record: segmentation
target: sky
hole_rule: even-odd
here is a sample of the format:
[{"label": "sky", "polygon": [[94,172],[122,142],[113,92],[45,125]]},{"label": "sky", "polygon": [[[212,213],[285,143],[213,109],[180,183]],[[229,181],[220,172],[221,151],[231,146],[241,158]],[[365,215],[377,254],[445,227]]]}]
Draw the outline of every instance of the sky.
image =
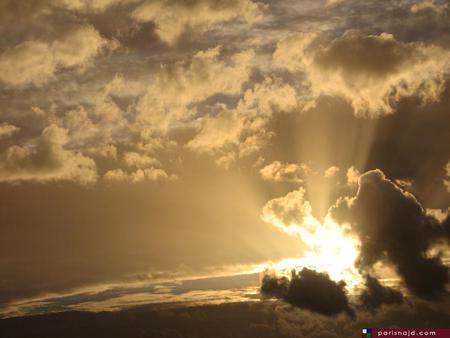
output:
[{"label": "sky", "polygon": [[[151,302],[259,300],[259,290],[282,303],[327,315],[355,316],[353,298],[371,311],[383,305],[397,306],[405,296],[432,307],[448,298],[450,250],[450,4],[444,0],[259,0],[38,0],[24,1],[0,0],[0,157],[0,314],[5,317],[72,309],[105,310]],[[316,295],[318,284],[335,299],[336,308],[302,297],[305,292]]]}]

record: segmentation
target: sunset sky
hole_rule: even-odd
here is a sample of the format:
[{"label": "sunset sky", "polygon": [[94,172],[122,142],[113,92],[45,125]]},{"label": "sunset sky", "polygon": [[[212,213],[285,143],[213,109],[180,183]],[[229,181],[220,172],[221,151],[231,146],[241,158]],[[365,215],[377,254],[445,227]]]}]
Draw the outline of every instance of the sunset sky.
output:
[{"label": "sunset sky", "polygon": [[[394,305],[396,292],[431,307],[448,303],[450,217],[450,3],[444,0],[85,0],[0,0],[0,317],[6,317],[73,309],[98,311],[145,303],[258,301],[263,272],[275,280],[307,266],[297,279],[318,278],[315,271],[326,273],[330,285],[343,280],[350,307],[354,307],[353,298],[367,306],[361,294],[374,285],[384,289],[380,302]],[[297,305],[284,294],[283,301]],[[347,302],[341,310],[350,313]]]}]

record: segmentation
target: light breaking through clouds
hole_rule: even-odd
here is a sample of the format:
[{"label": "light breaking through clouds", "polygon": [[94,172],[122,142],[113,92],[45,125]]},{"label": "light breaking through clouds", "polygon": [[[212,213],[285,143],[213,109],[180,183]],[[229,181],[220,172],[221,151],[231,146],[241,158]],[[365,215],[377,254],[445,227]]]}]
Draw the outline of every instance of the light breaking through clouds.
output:
[{"label": "light breaking through clouds", "polygon": [[[65,310],[61,304],[71,298],[73,308],[100,309],[154,301],[225,302],[227,297],[245,302],[274,297],[283,304],[349,320],[360,311],[380,315],[397,308],[408,313],[408,301],[437,309],[437,301],[448,302],[450,218],[450,10],[446,0],[376,1],[168,0],[24,1],[0,0],[0,123],[0,305],[3,316],[34,313],[38,304]],[[281,310],[277,331],[292,337],[291,315]],[[335,311],[325,312],[321,291],[336,300]],[[304,298],[305,291],[317,296]]]}]

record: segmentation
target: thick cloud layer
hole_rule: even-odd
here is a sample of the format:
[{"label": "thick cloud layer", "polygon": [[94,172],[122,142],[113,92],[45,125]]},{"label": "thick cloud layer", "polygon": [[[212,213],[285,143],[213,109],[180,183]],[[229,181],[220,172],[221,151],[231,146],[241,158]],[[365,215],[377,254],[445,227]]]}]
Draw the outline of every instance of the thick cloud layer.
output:
[{"label": "thick cloud layer", "polygon": [[280,41],[274,54],[275,63],[291,71],[305,74],[310,84],[310,88],[313,96],[317,97],[321,95],[340,95],[347,99],[352,105],[357,115],[376,116],[392,113],[395,105],[402,97],[416,95],[420,97],[425,101],[437,101],[443,90],[444,76],[450,67],[448,51],[434,46],[428,46],[421,43],[404,43],[395,39],[392,34],[368,35],[355,31],[349,31],[330,42],[315,42],[318,34],[312,33],[297,33]]},{"label": "thick cloud layer", "polygon": [[414,196],[398,187],[379,170],[372,170],[360,176],[357,195],[353,198],[341,199],[331,211],[332,215],[340,222],[351,222],[361,241],[361,251],[359,259],[359,264],[362,270],[369,270],[377,261],[384,261],[393,265],[398,273],[403,279],[408,289],[415,295],[426,298],[436,298],[446,292],[445,288],[449,280],[449,268],[442,264],[439,256],[430,257],[427,252],[435,238],[435,233],[445,236],[441,225],[433,218],[427,215]]}]

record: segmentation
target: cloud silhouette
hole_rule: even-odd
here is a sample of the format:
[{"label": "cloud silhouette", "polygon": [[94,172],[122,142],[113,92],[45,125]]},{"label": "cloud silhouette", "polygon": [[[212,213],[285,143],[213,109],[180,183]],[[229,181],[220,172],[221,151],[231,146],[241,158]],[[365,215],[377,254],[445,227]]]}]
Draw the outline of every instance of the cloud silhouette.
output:
[{"label": "cloud silhouette", "polygon": [[449,280],[449,270],[442,262],[439,255],[429,257],[428,250],[437,238],[445,238],[446,234],[443,226],[434,218],[427,215],[421,205],[413,195],[403,190],[385,176],[381,170],[372,170],[360,176],[358,191],[356,197],[340,199],[336,205],[331,210],[332,216],[340,222],[350,222],[361,239],[361,252],[358,261],[359,267],[363,270],[369,270],[377,261],[384,261],[393,265],[398,273],[403,279],[408,289],[414,294],[420,297],[435,299],[446,292],[445,287]]},{"label": "cloud silhouette", "polygon": [[261,293],[281,299],[296,307],[302,308],[328,316],[334,316],[340,313],[346,313],[353,317],[354,312],[349,303],[345,290],[345,283],[341,281],[337,283],[331,280],[327,274],[318,272],[304,267],[299,273],[293,270],[290,281],[285,277],[279,277],[267,276],[263,278],[261,289]]}]

